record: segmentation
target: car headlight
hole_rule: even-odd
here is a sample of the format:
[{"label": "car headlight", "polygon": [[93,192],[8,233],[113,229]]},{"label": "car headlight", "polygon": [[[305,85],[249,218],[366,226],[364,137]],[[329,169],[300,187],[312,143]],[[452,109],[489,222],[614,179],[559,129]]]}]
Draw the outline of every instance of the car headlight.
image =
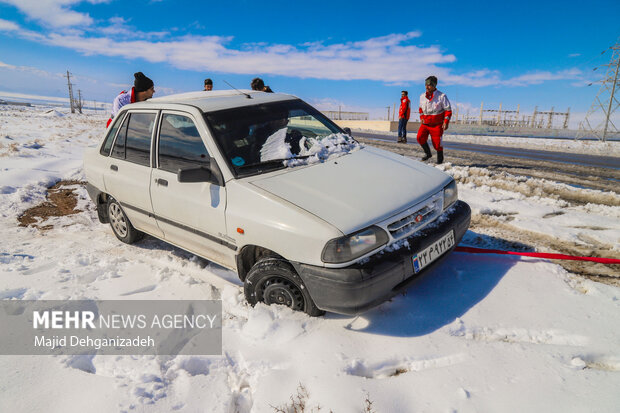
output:
[{"label": "car headlight", "polygon": [[445,210],[458,200],[458,194],[456,182],[453,180],[443,189],[444,195],[444,202],[443,200],[444,210]]},{"label": "car headlight", "polygon": [[326,263],[342,263],[351,261],[366,254],[367,253],[380,247],[388,242],[389,238],[385,231],[378,227],[373,226],[349,235],[331,240],[326,245],[322,254],[322,260]]}]

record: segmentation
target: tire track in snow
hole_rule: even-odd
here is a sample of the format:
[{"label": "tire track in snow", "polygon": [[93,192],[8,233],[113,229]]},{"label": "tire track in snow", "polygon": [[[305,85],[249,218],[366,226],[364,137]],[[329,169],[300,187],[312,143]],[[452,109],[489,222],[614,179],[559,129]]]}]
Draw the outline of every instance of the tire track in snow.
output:
[{"label": "tire track in snow", "polygon": [[447,367],[462,363],[468,359],[464,354],[454,354],[450,355],[420,359],[412,359],[408,358],[398,359],[389,359],[372,363],[362,359],[354,359],[347,362],[343,372],[349,375],[362,377],[370,379],[384,379],[411,372],[418,372],[426,370]]},{"label": "tire track in snow", "polygon": [[620,372],[620,357],[616,356],[592,355],[580,355],[573,358],[570,363],[571,367],[579,369],[591,369],[603,371]]},{"label": "tire track in snow", "polygon": [[[507,245],[511,243],[535,251],[552,252],[580,256],[593,256],[615,258],[620,258],[620,256],[614,246],[601,243],[590,237],[580,240],[588,243],[580,244],[563,240],[554,236],[526,230],[519,228],[493,216],[472,214],[470,230],[480,234],[485,234],[491,238],[503,240]],[[572,274],[581,276],[592,280],[610,285],[620,286],[620,274],[617,269],[618,265],[611,265],[589,262],[556,260],[556,263]],[[476,246],[490,248],[495,246],[485,244],[484,238],[479,237],[481,241]]]},{"label": "tire track in snow", "polygon": [[569,334],[562,331],[554,330],[546,330],[540,331],[521,328],[514,328],[506,327],[498,328],[480,327],[466,328],[463,324],[459,328],[450,330],[450,335],[463,338],[467,340],[510,343],[510,344],[519,343],[567,346],[582,347],[587,346],[590,342],[589,338],[584,336]]}]

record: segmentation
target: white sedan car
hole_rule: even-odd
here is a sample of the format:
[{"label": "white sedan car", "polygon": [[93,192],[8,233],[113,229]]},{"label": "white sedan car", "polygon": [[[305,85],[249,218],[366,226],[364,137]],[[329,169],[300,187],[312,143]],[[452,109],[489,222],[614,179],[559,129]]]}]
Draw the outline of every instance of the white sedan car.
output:
[{"label": "white sedan car", "polygon": [[280,304],[315,316],[327,311],[356,315],[396,295],[443,258],[457,245],[469,226],[471,210],[467,204],[458,200],[456,184],[450,176],[431,166],[372,147],[364,147],[318,111],[295,96],[251,91],[191,92],[124,106],[108,129],[99,147],[85,153],[84,162],[89,192],[102,223],[110,223],[115,235],[128,245],[140,239],[145,233],[236,271],[243,282],[248,303]]}]

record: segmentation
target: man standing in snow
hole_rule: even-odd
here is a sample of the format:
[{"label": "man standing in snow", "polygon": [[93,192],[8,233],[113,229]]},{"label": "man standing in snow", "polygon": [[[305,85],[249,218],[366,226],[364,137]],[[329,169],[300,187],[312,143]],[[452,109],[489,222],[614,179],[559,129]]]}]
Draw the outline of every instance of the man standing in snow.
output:
[{"label": "man standing in snow", "polygon": [[155,92],[153,81],[141,72],[134,73],[134,86],[129,94],[127,91],[122,91],[115,99],[113,103],[112,113],[110,118],[107,123],[106,127],[108,127],[121,108],[127,104],[144,101],[151,98]]},{"label": "man standing in snow", "polygon": [[404,90],[401,93],[401,98],[399,112],[398,138],[398,143],[407,143],[406,134],[406,126],[410,116],[410,101],[408,97],[408,92]]},{"label": "man standing in snow", "polygon": [[422,160],[425,161],[432,157],[431,151],[427,142],[429,134],[432,140],[433,146],[437,152],[437,164],[441,164],[444,158],[443,154],[442,139],[443,132],[448,129],[449,121],[452,114],[450,103],[445,94],[436,89],[437,79],[435,76],[429,76],[425,81],[426,92],[420,95],[420,100],[419,109],[421,124],[417,134],[417,140],[424,150],[425,154]]},{"label": "man standing in snow", "polygon": [[213,89],[213,81],[209,78],[208,78],[204,80],[204,91],[212,91]]}]

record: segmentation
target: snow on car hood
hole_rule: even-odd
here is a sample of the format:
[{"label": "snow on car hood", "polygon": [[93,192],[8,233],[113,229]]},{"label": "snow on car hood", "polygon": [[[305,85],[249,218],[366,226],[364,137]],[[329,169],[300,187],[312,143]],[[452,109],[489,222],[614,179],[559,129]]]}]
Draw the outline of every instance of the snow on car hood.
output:
[{"label": "snow on car hood", "polygon": [[304,137],[300,137],[299,142],[299,153],[295,156],[291,151],[291,145],[286,142],[287,134],[287,128],[282,128],[270,136],[261,149],[261,161],[266,161],[274,159],[283,159],[283,164],[289,167],[293,167],[324,162],[327,160],[342,156],[362,148],[365,147],[346,134],[341,133],[331,134],[320,139]]},{"label": "snow on car hood", "polygon": [[252,180],[252,184],[294,204],[333,225],[345,234],[350,233],[388,218],[410,206],[422,201],[442,189],[451,179],[448,175],[435,168],[393,153],[374,148],[366,147],[343,156],[306,167],[289,168],[278,174]]}]

